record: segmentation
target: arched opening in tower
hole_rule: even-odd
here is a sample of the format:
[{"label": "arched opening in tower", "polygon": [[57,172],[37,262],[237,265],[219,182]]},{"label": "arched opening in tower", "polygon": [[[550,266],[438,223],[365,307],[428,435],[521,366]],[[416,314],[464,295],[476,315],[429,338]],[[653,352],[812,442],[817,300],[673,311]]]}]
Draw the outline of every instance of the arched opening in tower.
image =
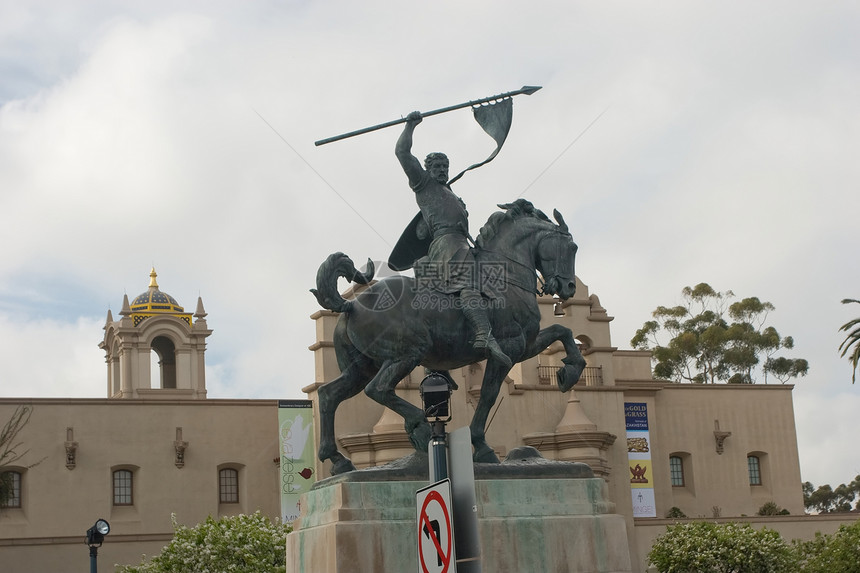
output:
[{"label": "arched opening in tower", "polygon": [[152,342],[151,348],[153,353],[157,356],[158,374],[157,379],[154,371],[152,378],[153,383],[157,383],[159,388],[166,389],[176,389],[176,368],[175,345],[169,338],[162,336],[158,336]]}]

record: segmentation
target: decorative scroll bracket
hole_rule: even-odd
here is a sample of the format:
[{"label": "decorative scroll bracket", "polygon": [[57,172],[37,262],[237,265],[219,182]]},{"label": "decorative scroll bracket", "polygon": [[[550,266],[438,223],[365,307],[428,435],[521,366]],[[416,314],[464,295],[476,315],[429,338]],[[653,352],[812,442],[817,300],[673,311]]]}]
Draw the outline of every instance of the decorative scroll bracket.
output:
[{"label": "decorative scroll bracket", "polygon": [[76,467],[76,452],[79,444],[74,440],[72,427],[67,427],[66,430],[67,434],[65,443],[64,443],[66,455],[66,464],[67,469],[72,470]]},{"label": "decorative scroll bracket", "polygon": [[185,451],[188,446],[188,442],[182,440],[182,427],[176,427],[176,438],[174,442],[175,456],[174,463],[176,467],[181,469],[184,465]]},{"label": "decorative scroll bracket", "polygon": [[716,452],[719,456],[723,453],[724,449],[723,445],[726,438],[732,435],[732,433],[725,431],[721,431],[719,425],[719,421],[715,419],[714,423],[715,427],[714,435],[716,444]]}]

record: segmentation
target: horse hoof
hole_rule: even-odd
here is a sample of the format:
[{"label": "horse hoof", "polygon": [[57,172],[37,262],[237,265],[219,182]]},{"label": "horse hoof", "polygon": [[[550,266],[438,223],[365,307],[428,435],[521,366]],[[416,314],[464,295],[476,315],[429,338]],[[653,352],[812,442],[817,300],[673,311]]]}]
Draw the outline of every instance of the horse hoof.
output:
[{"label": "horse hoof", "polygon": [[561,392],[566,392],[572,389],[574,385],[576,385],[580,378],[582,371],[571,365],[565,365],[557,372],[558,385]]},{"label": "horse hoof", "polygon": [[499,458],[495,453],[489,446],[485,446],[475,452],[473,456],[473,461],[477,463],[490,463],[499,464],[500,462]]},{"label": "horse hoof", "polygon": [[333,463],[331,471],[332,476],[341,474],[356,470],[356,468],[352,463],[350,459],[345,457],[343,457],[337,461]]},{"label": "horse hoof", "polygon": [[431,429],[428,423],[422,421],[422,422],[413,427],[409,432],[409,438],[414,448],[420,452],[427,452],[431,436]]}]

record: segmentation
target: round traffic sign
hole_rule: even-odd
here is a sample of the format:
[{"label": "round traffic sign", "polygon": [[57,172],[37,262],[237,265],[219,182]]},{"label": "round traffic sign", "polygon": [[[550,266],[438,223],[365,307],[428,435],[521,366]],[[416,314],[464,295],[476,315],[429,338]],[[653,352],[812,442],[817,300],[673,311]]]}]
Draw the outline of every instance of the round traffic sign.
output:
[{"label": "round traffic sign", "polygon": [[[452,525],[449,511],[442,495],[437,490],[432,490],[427,494],[419,514],[419,540],[422,535],[432,543],[419,542],[419,561],[423,573],[446,573],[450,570],[453,554],[452,545]],[[434,518],[440,512],[442,520],[436,519],[431,520],[429,512],[431,502],[436,502],[441,512],[433,505]],[[444,547],[440,537],[445,540]]]}]

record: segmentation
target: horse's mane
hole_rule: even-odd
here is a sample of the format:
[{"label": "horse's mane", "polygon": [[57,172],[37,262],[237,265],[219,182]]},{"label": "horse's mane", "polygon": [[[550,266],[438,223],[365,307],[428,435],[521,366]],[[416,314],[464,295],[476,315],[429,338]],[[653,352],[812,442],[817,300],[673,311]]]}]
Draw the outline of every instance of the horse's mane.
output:
[{"label": "horse's mane", "polygon": [[511,203],[497,205],[505,211],[499,211],[492,213],[485,224],[480,230],[475,242],[478,247],[485,247],[485,243],[493,238],[503,223],[527,217],[554,224],[542,211],[534,207],[532,203],[526,199],[520,198]]}]

